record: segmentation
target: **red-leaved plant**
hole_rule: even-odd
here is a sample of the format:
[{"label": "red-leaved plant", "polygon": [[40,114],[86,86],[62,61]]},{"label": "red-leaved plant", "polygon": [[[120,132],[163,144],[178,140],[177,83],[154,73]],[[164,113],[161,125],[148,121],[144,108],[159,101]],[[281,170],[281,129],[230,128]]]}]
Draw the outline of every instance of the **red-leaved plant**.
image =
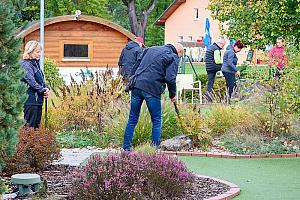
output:
[{"label": "red-leaved plant", "polygon": [[43,129],[34,130],[33,128],[23,127],[19,133],[19,141],[17,145],[16,153],[5,161],[6,163],[4,170],[7,174],[19,173],[36,171],[41,170],[51,163],[54,159],[55,160],[59,159],[60,155],[60,150],[57,143],[54,135],[49,130]]}]

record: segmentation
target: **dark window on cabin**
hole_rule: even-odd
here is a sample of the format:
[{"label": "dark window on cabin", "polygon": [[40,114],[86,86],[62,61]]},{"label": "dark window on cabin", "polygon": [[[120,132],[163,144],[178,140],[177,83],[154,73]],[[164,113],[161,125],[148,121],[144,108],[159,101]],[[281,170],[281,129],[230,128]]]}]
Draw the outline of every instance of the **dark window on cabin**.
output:
[{"label": "dark window on cabin", "polygon": [[64,44],[64,58],[88,58],[88,45],[86,44]]},{"label": "dark window on cabin", "polygon": [[198,8],[194,8],[194,19],[199,19],[199,9]]}]

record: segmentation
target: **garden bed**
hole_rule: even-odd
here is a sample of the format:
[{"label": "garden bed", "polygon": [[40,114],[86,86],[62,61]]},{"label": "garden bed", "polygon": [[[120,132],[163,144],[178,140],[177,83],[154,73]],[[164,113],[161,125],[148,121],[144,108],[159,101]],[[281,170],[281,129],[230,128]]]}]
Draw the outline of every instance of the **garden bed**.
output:
[{"label": "garden bed", "polygon": [[[62,199],[73,199],[69,197],[69,193],[72,187],[72,174],[76,168],[76,167],[65,165],[52,165],[42,172],[38,172],[41,176],[43,180],[47,180],[49,194],[59,197]],[[230,190],[232,186],[226,184],[208,177],[197,176],[194,182],[189,189],[185,191],[184,197],[180,198],[173,198],[173,200],[190,200],[199,199],[199,200],[217,196],[226,193]],[[33,197],[19,197],[15,199],[29,199]],[[150,198],[144,198],[144,200],[148,200]],[[39,199],[45,199],[44,197]],[[38,200],[39,198],[34,197]]]}]

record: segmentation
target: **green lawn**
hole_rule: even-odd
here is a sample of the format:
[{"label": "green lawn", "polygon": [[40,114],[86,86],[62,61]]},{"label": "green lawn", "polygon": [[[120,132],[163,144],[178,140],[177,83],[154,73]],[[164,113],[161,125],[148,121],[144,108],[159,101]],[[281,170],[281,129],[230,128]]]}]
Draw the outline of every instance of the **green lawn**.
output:
[{"label": "green lawn", "polygon": [[198,174],[200,174],[214,177],[229,181],[238,185],[241,189],[241,194],[233,200],[300,200],[300,158],[273,159],[227,159],[217,158],[195,157],[179,157],[187,166],[191,170]]},{"label": "green lawn", "polygon": [[[198,75],[205,74],[206,74],[205,66],[204,63],[199,63],[201,64],[193,64],[194,67],[196,72]],[[190,64],[187,63],[185,66],[186,68],[185,73],[188,74],[194,74],[194,72]]]}]

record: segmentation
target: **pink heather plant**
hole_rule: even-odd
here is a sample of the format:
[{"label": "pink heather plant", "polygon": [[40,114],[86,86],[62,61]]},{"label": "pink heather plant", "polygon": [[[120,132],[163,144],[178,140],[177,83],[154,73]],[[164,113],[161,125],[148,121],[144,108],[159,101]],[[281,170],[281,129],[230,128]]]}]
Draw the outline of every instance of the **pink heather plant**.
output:
[{"label": "pink heather plant", "polygon": [[183,163],[174,158],[163,155],[153,155],[131,152],[124,152],[120,154],[112,154],[102,158],[100,155],[94,155],[84,167],[78,169],[74,176],[75,177],[73,185],[72,195],[74,199],[87,200],[114,200],[112,199],[119,200],[158,199],[165,199],[173,197],[180,197],[184,192],[184,191],[194,179],[193,174],[187,170]]}]

